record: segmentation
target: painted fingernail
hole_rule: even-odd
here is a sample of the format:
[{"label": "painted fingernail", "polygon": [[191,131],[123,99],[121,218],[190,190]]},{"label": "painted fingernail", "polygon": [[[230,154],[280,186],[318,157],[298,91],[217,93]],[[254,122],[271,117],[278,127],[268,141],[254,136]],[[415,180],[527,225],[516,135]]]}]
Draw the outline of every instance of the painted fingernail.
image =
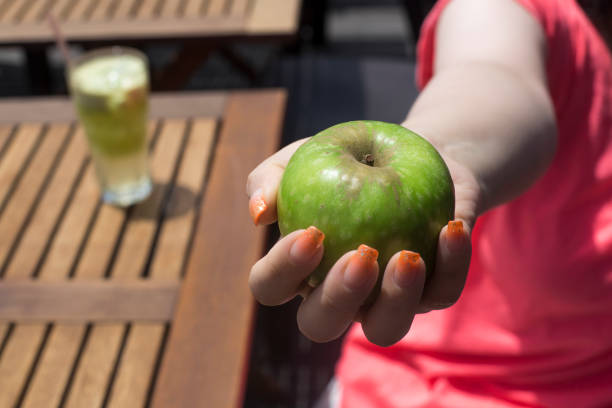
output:
[{"label": "painted fingernail", "polygon": [[325,237],[324,233],[315,227],[311,226],[302,232],[300,236],[295,241],[290,250],[290,255],[292,259],[300,263],[310,260],[315,254],[320,247],[321,247]]},{"label": "painted fingernail", "polygon": [[349,289],[357,291],[362,290],[373,285],[377,277],[373,270],[375,270],[377,263],[377,259],[379,254],[377,250],[366,245],[362,244],[351,257],[344,273],[344,283]]},{"label": "painted fingernail", "polygon": [[253,220],[255,225],[258,225],[262,214],[266,211],[268,207],[264,200],[261,190],[257,190],[251,197],[249,201],[249,208],[250,214]]},{"label": "painted fingernail", "polygon": [[447,241],[450,249],[454,250],[459,249],[462,245],[464,241],[465,237],[463,225],[462,221],[458,220],[448,221],[447,234]]},{"label": "painted fingernail", "polygon": [[420,266],[421,258],[417,252],[402,250],[400,253],[393,276],[395,282],[400,288],[407,289],[414,281],[417,275],[417,271]]}]

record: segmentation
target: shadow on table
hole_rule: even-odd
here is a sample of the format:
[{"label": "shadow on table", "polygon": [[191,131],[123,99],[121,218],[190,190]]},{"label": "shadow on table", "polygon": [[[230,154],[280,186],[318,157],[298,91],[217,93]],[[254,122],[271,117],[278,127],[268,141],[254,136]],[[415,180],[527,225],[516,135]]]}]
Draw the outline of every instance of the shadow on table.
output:
[{"label": "shadow on table", "polygon": [[[156,219],[162,216],[166,219],[182,216],[193,209],[197,205],[198,199],[198,195],[193,191],[185,186],[179,185],[155,183],[151,195],[143,202],[134,206],[129,208],[131,219]],[[160,212],[159,207],[158,200],[162,200],[162,212]]]}]

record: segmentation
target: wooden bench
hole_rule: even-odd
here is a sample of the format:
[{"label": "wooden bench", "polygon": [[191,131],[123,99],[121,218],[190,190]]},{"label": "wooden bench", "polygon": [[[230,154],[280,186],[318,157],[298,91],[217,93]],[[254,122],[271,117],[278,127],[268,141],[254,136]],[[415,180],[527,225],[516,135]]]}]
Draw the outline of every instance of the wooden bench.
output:
[{"label": "wooden bench", "polygon": [[183,47],[171,64],[155,82],[157,89],[175,89],[182,86],[199,65],[214,51],[221,51],[233,63],[252,77],[254,75],[246,64],[225,46],[239,41],[264,42],[285,42],[294,38],[298,30],[301,0],[0,0],[0,45],[13,45],[26,47],[32,78],[38,87],[45,88],[49,76],[45,56],[45,47],[55,42],[55,37],[46,19],[49,12],[56,17],[68,42],[93,47],[107,45],[128,45],[140,47],[153,43],[178,43]]},{"label": "wooden bench", "polygon": [[152,174],[156,185],[150,199],[127,210],[102,204],[82,128],[75,123],[73,108],[65,98],[2,101],[0,107],[0,407],[142,407],[241,407],[249,356],[254,306],[247,284],[248,270],[265,248],[266,230],[254,228],[250,219],[244,190],[247,173],[278,147],[286,96],[280,89],[253,92],[170,94],[153,97],[150,129]]}]

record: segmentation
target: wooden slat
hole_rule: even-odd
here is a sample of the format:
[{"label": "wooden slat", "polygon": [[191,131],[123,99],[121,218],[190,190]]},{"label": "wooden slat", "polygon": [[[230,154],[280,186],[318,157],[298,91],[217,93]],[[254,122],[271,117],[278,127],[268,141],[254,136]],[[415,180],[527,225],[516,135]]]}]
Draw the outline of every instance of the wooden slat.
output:
[{"label": "wooden slat", "polygon": [[138,8],[136,12],[136,17],[140,19],[151,19],[154,15],[157,8],[158,0],[142,0],[142,1]]},{"label": "wooden slat", "polygon": [[[67,276],[86,235],[89,222],[99,201],[99,189],[94,169],[90,162],[83,178],[73,198],[62,223],[53,241],[47,257],[40,271],[39,280],[56,280]],[[47,401],[50,406],[58,406],[67,379],[70,374],[72,357],[76,355],[85,329],[83,325],[61,324],[54,326],[48,345],[43,351],[41,359],[23,404],[37,407],[39,401]],[[114,240],[108,237],[115,237],[119,230],[123,217],[122,211],[109,206],[103,206],[98,217],[98,223],[94,227],[92,236],[84,253],[89,253],[84,257],[89,261],[98,253],[102,260],[107,258],[111,253]],[[81,269],[76,271],[77,276],[86,276],[89,271],[90,277],[102,276],[106,266],[105,262],[81,262]],[[149,126],[149,136],[155,131],[157,123],[151,122]],[[106,245],[102,242],[106,239],[110,242]],[[84,272],[84,267],[88,272]]]},{"label": "wooden slat", "polygon": [[27,351],[38,348],[42,340],[45,327],[40,325],[25,325],[20,325],[15,328],[3,353],[0,362],[0,407],[14,407],[22,388],[26,380],[28,372],[36,355]]},{"label": "wooden slat", "polygon": [[[124,234],[116,261],[112,270],[113,279],[124,277],[136,277],[140,275],[146,263],[152,239],[154,236],[157,218],[166,190],[169,185],[181,144],[184,131],[185,121],[175,120],[165,123],[156,145],[151,167],[154,179],[157,184],[150,198],[134,208]],[[115,361],[117,351],[115,347],[107,347],[107,345],[119,345],[126,329],[122,324],[103,326],[96,325],[92,328],[85,351],[74,378],[67,401],[67,407],[78,407],[99,406],[103,400],[113,365],[101,364],[101,361]]]},{"label": "wooden slat", "polygon": [[8,4],[4,12],[0,17],[0,23],[9,24],[17,24],[17,18],[21,11],[24,7],[26,5],[24,1],[14,0]]},{"label": "wooden slat", "polygon": [[122,408],[127,407],[146,407],[147,391],[152,379],[157,354],[162,343],[165,326],[161,324],[152,324],[140,323],[131,326],[128,339],[122,358],[121,367],[113,389],[108,407]]},{"label": "wooden slat", "polygon": [[225,0],[209,0],[209,1],[206,12],[206,16],[214,17],[218,17],[224,14],[226,6],[227,1]]},{"label": "wooden slat", "polygon": [[231,15],[238,16],[242,16],[246,14],[248,6],[249,0],[233,0],[231,5],[230,14]]},{"label": "wooden slat", "polygon": [[6,144],[10,138],[10,137],[12,133],[13,127],[8,125],[0,125],[0,160],[2,160],[2,152],[4,149]]},{"label": "wooden slat", "polygon": [[[0,207],[6,198],[15,179],[24,166],[24,161],[31,152],[37,141],[42,127],[33,125],[34,126],[22,126],[17,132],[14,139],[11,142],[0,161]],[[6,131],[6,126],[2,131]]]},{"label": "wooden slat", "polygon": [[90,21],[102,21],[107,19],[109,15],[110,11],[110,7],[112,6],[114,0],[100,0],[96,2],[95,8],[92,11],[90,17]]},{"label": "wooden slat", "polygon": [[261,161],[276,150],[278,146],[285,96],[281,91],[255,94],[233,94],[229,101],[202,207],[196,235],[178,305],[153,397],[153,407],[238,407],[241,403],[247,366],[254,304],[247,283],[248,272],[253,263],[261,256],[265,240],[265,230],[253,228],[246,207],[243,183],[234,181],[245,180],[249,172]]},{"label": "wooden slat", "polygon": [[[206,94],[192,93],[179,94],[177,93],[157,94],[151,97],[151,118],[162,118],[209,117],[218,117],[222,115],[227,97],[226,92],[207,92]],[[0,125],[10,123],[45,121],[61,122],[77,120],[72,103],[66,97],[50,97],[48,98],[38,98],[34,101],[30,98],[13,98],[0,100]],[[0,169],[0,178],[3,173]]]},{"label": "wooden slat", "polygon": [[[75,177],[86,157],[85,141],[76,139],[73,135],[69,146],[53,176],[21,242],[14,257],[5,272],[5,279],[22,278],[30,276],[44,249],[50,233],[68,195]],[[45,325],[28,324],[24,328],[21,324],[16,326],[9,341],[21,345],[17,347],[9,348],[3,352],[3,361],[11,362],[18,358],[25,362],[30,362],[34,360],[45,329]],[[7,370],[12,370],[15,380],[20,377],[21,381],[13,381],[5,384],[0,391],[7,398],[16,398],[19,394],[30,366],[21,365],[17,367],[8,367]],[[58,141],[62,140],[62,134],[67,132],[67,126],[58,126],[56,132],[49,132],[45,139],[54,138]],[[0,302],[9,301],[10,293],[5,296],[0,294]],[[85,135],[76,135],[83,139]],[[18,352],[18,356],[10,355]],[[0,285],[6,284],[0,280]],[[26,303],[26,307],[32,306]]]},{"label": "wooden slat", "polygon": [[202,9],[205,5],[205,3],[211,0],[185,0],[185,3],[183,11],[183,16],[193,18],[200,17]]},{"label": "wooden slat", "polygon": [[171,320],[178,287],[178,280],[112,280],[42,282],[38,281],[0,281],[0,320],[24,322],[75,322],[82,323],[103,321],[114,322],[142,321],[165,322]]},{"label": "wooden slat", "polygon": [[[65,125],[54,125],[47,132],[24,174],[17,188],[11,196],[0,219],[0,265],[4,264],[30,210],[42,186],[61,147],[69,133],[69,127]],[[24,125],[24,132],[29,127],[33,127],[32,131],[37,132],[40,125]]]},{"label": "wooden slat", "polygon": [[57,18],[63,20],[70,11],[76,0],[54,0],[53,3],[48,12],[53,15]]},{"label": "wooden slat", "polygon": [[295,33],[297,28],[300,0],[257,0],[254,4],[253,9],[249,16],[248,30],[253,33],[280,33],[284,32],[291,33]]},{"label": "wooden slat", "polygon": [[138,6],[138,4],[143,0],[121,0],[116,3],[116,7],[113,16],[116,19],[127,19],[131,14],[134,8]]},{"label": "wooden slat", "polygon": [[31,276],[51,237],[52,231],[68,198],[75,180],[88,155],[84,132],[80,131],[71,137],[71,142],[49,184],[17,248],[14,256],[5,271],[5,278],[12,278],[17,277],[22,278]]},{"label": "wooden slat", "polygon": [[160,16],[163,18],[173,17],[177,17],[179,14],[179,7],[181,4],[181,0],[165,0],[160,4],[162,4],[160,12]]},{"label": "wooden slat", "polygon": [[52,242],[46,258],[39,272],[39,280],[54,280],[67,277],[76,258],[80,247],[86,236],[89,223],[99,201],[99,189],[93,165],[89,163],[82,180],[77,189],[72,199],[62,222]]},{"label": "wooden slat", "polygon": [[36,0],[30,4],[22,18],[22,23],[32,23],[40,20],[43,16],[45,12],[49,7],[52,4],[53,0]]},{"label": "wooden slat", "polygon": [[85,19],[86,14],[91,6],[92,2],[97,2],[97,0],[77,0],[73,7],[72,7],[70,11],[66,16],[66,21],[80,21]]},{"label": "wooden slat", "polygon": [[[166,217],[149,273],[152,279],[175,279],[180,277],[187,247],[193,230],[196,211],[195,206],[206,172],[208,159],[212,148],[216,123],[211,119],[199,119],[194,121],[177,178],[177,182],[170,199],[166,213]],[[156,362],[165,327],[162,323],[157,325],[134,323],[131,328],[116,380],[111,391],[109,407],[131,407],[144,406]]]},{"label": "wooden slat", "polygon": [[43,352],[40,358],[39,366],[31,382],[27,393],[24,400],[22,408],[56,407],[61,399],[63,391],[63,387],[68,380],[72,363],[77,355],[82,337],[85,332],[85,326],[79,324],[77,325],[63,325],[61,330],[57,330],[57,327],[52,327],[48,342],[51,344],[64,344],[67,346],[62,349],[51,347],[46,347]]}]

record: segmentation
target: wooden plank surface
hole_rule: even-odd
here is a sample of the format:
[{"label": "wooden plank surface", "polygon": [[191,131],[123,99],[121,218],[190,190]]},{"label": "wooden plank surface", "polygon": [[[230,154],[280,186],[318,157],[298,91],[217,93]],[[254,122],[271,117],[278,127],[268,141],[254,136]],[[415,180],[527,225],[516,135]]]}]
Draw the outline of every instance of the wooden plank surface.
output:
[{"label": "wooden plank surface", "polygon": [[[50,128],[44,135],[39,145],[23,175],[19,184],[10,197],[0,219],[0,268],[3,268],[11,254],[11,250],[18,241],[19,233],[25,225],[32,207],[38,204],[36,200],[48,174],[52,174],[53,165],[60,150],[71,134],[69,125],[58,125]],[[23,125],[24,132],[36,133],[40,131],[40,125]],[[21,140],[18,135],[17,141]]]},{"label": "wooden plank surface", "polygon": [[253,94],[232,93],[225,115],[198,224],[198,228],[168,343],[153,396],[153,407],[237,407],[241,403],[247,366],[254,304],[247,283],[247,276],[251,266],[261,255],[264,246],[265,230],[253,228],[248,214],[244,194],[244,182],[249,171],[278,147],[279,140],[269,135],[279,136],[285,98],[283,91]]},{"label": "wooden plank surface", "polygon": [[6,268],[4,274],[5,278],[24,278],[32,276],[41,257],[52,237],[53,230],[58,222],[72,190],[73,184],[88,159],[88,152],[84,134],[81,128],[71,138],[70,144],[67,150],[48,184],[44,194],[23,236],[15,250],[15,254]]},{"label": "wooden plank surface", "polygon": [[136,280],[127,280],[115,279],[111,280],[42,282],[38,281],[5,281],[0,281],[0,320],[27,322],[44,322],[48,321],[84,323],[104,321],[109,322],[149,321],[154,322],[166,322],[171,320],[179,284],[177,279],[169,280],[156,279]]},{"label": "wooden plank surface", "polygon": [[[191,92],[183,93],[166,93],[156,94],[151,98],[150,117],[154,119],[163,118],[217,117],[221,116],[224,110],[227,96],[225,92],[208,92],[204,94]],[[0,100],[0,125],[24,122],[67,122],[76,120],[75,110],[70,101],[63,97],[48,97],[34,99],[28,98],[9,98]],[[0,170],[0,178],[2,174]]]},{"label": "wooden plank surface", "polygon": [[[159,214],[168,188],[171,182],[183,139],[186,120],[168,120],[164,124],[157,141],[151,162],[152,175],[156,184],[151,196],[144,202],[134,207],[122,238],[121,244],[110,274],[113,279],[139,277],[143,271],[147,261]],[[118,356],[119,348],[127,329],[122,323],[114,325],[94,325],[88,338],[86,346],[74,376],[74,381],[70,389],[66,403],[66,407],[78,407],[101,406],[114,364]],[[94,261],[99,262],[97,254]]]},{"label": "wooden plank surface", "polygon": [[[79,185],[61,226],[56,234],[49,250],[49,254],[42,266],[39,276],[41,280],[55,280],[66,277],[71,271],[73,264],[78,263],[74,272],[77,277],[98,278],[103,276],[125,217],[125,211],[104,204],[96,213],[97,204],[99,200],[99,189],[92,164],[87,167],[84,177]],[[72,360],[65,360],[62,365],[57,362],[63,356],[76,356],[86,330],[86,326],[63,323],[52,326],[49,338],[41,352],[41,358],[33,377],[24,403],[36,405],[37,401],[46,400],[50,406],[57,406],[61,399],[72,369]],[[95,214],[95,221],[90,232],[88,225]],[[11,336],[11,341],[20,342],[20,336]],[[82,242],[87,242],[82,254],[79,258]],[[151,133],[156,131],[156,127],[154,123],[149,128]],[[41,333],[45,325],[38,324]],[[29,353],[35,353],[36,349],[30,349]]]},{"label": "wooden plank surface", "polygon": [[[156,185],[152,198],[128,211],[100,204],[95,172],[87,156],[82,129],[65,122],[48,124],[0,125],[0,171],[13,187],[8,188],[3,212],[0,206],[0,233],[0,251],[7,246],[4,280],[0,280],[0,317],[19,321],[10,325],[0,320],[0,342],[6,338],[0,359],[0,406],[38,407],[43,406],[104,406],[119,407],[148,406],[152,397],[156,406],[181,406],[190,397],[183,395],[200,378],[206,381],[206,406],[233,406],[240,401],[244,382],[253,309],[244,273],[229,274],[229,280],[223,284],[220,279],[240,263],[250,263],[262,254],[264,234],[261,230],[249,229],[242,184],[226,181],[243,179],[251,167],[275,150],[285,96],[281,91],[204,95],[167,95],[153,98],[153,105],[168,107],[168,112],[175,117],[150,126],[153,137],[152,164]],[[203,357],[214,368],[224,360],[218,376],[210,376],[209,366],[184,362],[186,351],[197,346],[187,342],[185,351],[177,351],[177,346],[193,328],[199,334],[212,327],[223,337],[221,346],[216,338],[202,339]],[[62,110],[73,109],[66,99],[24,102],[23,109],[39,109],[39,116],[59,114],[51,122],[61,122]],[[183,321],[169,330],[170,311],[185,264],[191,280],[185,281],[183,311],[173,315]],[[203,295],[202,282],[214,293],[225,293],[240,299],[237,305],[225,305],[213,296],[195,301],[189,296]],[[167,378],[172,366],[187,370],[197,368],[185,385],[177,387]],[[219,270],[207,263],[223,258],[242,222],[236,250],[241,255],[219,263]],[[190,316],[202,320],[197,323],[187,322],[185,312],[197,305],[213,305],[209,313]],[[203,207],[199,206],[213,148],[215,153]],[[55,323],[27,323],[32,316]],[[160,395],[178,403],[159,405]],[[222,252],[209,254],[211,245],[221,245]],[[206,271],[206,277],[192,278],[195,270]],[[74,318],[87,320],[89,324],[65,322]],[[8,229],[7,215],[19,225]],[[146,323],[148,315],[164,323]],[[13,107],[16,114],[11,123],[19,122],[19,111]],[[37,281],[22,281],[36,273]],[[113,323],[98,322],[111,316]],[[219,128],[221,141],[214,145]],[[156,383],[164,388],[160,391],[152,388]],[[14,154],[27,164],[13,160]],[[70,275],[74,280],[60,281]]]},{"label": "wooden plank surface", "polygon": [[[26,158],[31,154],[33,149],[37,147],[37,143],[39,139],[42,128],[41,126],[21,126],[16,132],[15,139],[11,142],[0,161],[0,209],[10,191],[13,184],[23,168],[25,167]],[[3,127],[5,136],[7,127]]]},{"label": "wooden plank surface", "polygon": [[[202,159],[209,158],[213,145],[216,121],[212,119],[198,119],[192,124],[174,190],[167,207],[163,227],[150,269],[150,278],[154,280],[161,279],[176,279],[181,277],[188,246],[193,231],[197,200],[200,195],[207,168],[208,161]],[[165,331],[165,325],[161,324],[156,325],[137,322],[131,326],[115,383],[112,386],[109,407],[129,407],[144,406],[146,400]]]},{"label": "wooden plank surface", "polygon": [[254,4],[247,25],[247,29],[252,33],[292,33],[297,30],[299,13],[301,4],[300,0],[257,0]]}]

